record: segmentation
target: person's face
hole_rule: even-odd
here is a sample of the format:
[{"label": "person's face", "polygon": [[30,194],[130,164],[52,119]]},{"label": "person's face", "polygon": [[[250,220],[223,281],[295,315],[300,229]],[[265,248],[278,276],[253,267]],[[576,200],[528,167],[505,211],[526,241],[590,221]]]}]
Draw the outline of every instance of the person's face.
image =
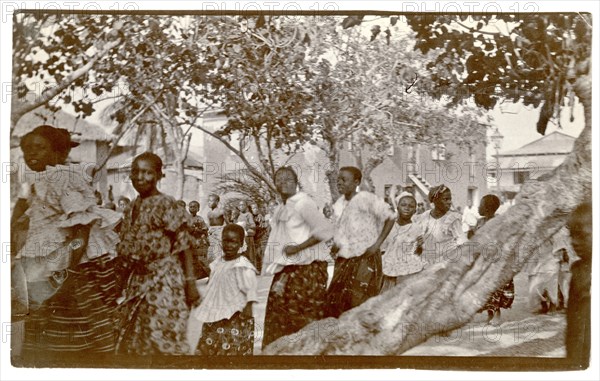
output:
[{"label": "person's face", "polygon": [[467,207],[470,208],[474,205],[473,204],[472,200],[468,200],[467,203]]},{"label": "person's face", "polygon": [[577,215],[573,214],[568,222],[567,226],[569,229],[573,248],[579,256],[583,257],[587,255],[588,257],[591,255],[592,245],[592,236],[593,232],[592,227],[592,219],[591,210]]},{"label": "person's face", "polygon": [[296,193],[297,183],[293,174],[286,170],[284,170],[277,173],[275,179],[275,185],[277,190],[282,196],[286,196],[288,197],[293,195]]},{"label": "person's face", "polygon": [[238,206],[238,210],[241,212],[246,212],[247,208],[247,205],[245,201],[239,201]]},{"label": "person's face", "polygon": [[250,207],[252,214],[256,215],[259,214],[259,209],[257,204],[251,204]]},{"label": "person's face", "polygon": [[240,213],[240,211],[239,210],[234,208],[234,209],[231,210],[231,216],[233,220],[235,220],[239,217]]},{"label": "person's face", "polygon": [[125,200],[121,200],[118,202],[118,206],[120,210],[124,210],[127,206],[128,204]]},{"label": "person's face", "polygon": [[189,205],[189,212],[193,215],[195,216],[198,212],[200,208],[199,203],[195,202],[191,202]]},{"label": "person's face", "polygon": [[353,174],[348,171],[340,171],[337,182],[339,193],[346,195],[351,194],[356,188],[360,183],[354,178]]},{"label": "person's face", "polygon": [[218,202],[217,198],[213,196],[209,196],[208,201],[209,207],[214,208],[216,208],[218,203]]},{"label": "person's face", "polygon": [[452,205],[452,198],[450,190],[446,190],[435,200],[434,204],[436,209],[440,212],[444,214],[449,211]]},{"label": "person's face", "polygon": [[53,166],[59,164],[59,155],[52,148],[50,141],[43,137],[36,135],[32,135],[26,138],[21,147],[23,152],[26,165],[32,170],[38,172],[44,171],[47,166]]},{"label": "person's face", "polygon": [[143,159],[134,161],[130,177],[134,188],[142,197],[150,194],[156,190],[156,186],[159,179],[159,175],[154,168],[151,162]]},{"label": "person's face", "polygon": [[326,218],[330,218],[332,216],[333,212],[333,211],[330,205],[326,205],[323,210],[324,215]]},{"label": "person's face", "polygon": [[410,219],[416,212],[416,201],[411,197],[404,197],[399,200],[398,205],[398,211],[400,216],[405,219]]},{"label": "person's face", "polygon": [[243,244],[242,239],[236,232],[232,231],[224,231],[222,235],[222,243],[223,251],[226,257],[232,257],[236,256]]}]

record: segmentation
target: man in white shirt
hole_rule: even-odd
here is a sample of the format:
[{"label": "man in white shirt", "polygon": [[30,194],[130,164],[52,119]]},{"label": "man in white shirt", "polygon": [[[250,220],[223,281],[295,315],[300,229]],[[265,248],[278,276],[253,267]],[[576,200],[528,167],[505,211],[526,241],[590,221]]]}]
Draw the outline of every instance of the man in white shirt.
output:
[{"label": "man in white shirt", "polygon": [[469,199],[463,213],[462,218],[462,229],[465,234],[466,233],[469,239],[472,234],[468,232],[473,232],[477,225],[478,220],[480,217],[477,209],[473,205],[473,200]]}]

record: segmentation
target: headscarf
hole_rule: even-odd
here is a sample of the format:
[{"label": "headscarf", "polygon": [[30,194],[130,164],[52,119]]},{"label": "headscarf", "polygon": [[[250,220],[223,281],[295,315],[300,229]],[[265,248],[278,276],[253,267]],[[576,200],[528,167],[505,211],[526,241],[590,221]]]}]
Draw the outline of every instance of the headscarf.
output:
[{"label": "headscarf", "polygon": [[438,198],[446,191],[447,191],[451,190],[446,186],[444,184],[440,184],[439,186],[434,187],[430,189],[428,196],[429,201],[433,203]]},{"label": "headscarf", "polygon": [[410,197],[414,199],[416,203],[416,197],[411,193],[406,191],[402,191],[394,200],[396,205],[398,205],[399,201],[403,198],[406,197]]}]

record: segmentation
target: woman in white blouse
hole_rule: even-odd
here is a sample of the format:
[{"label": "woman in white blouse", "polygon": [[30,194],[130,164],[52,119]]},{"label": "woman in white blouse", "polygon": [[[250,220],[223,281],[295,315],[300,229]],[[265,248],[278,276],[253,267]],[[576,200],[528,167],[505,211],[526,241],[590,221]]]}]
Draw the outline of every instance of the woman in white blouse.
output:
[{"label": "woman in white blouse", "polygon": [[291,167],[280,167],[275,174],[275,184],[282,201],[273,214],[271,221],[271,228],[263,265],[264,273],[274,276],[270,289],[266,309],[264,333],[262,344],[263,348],[280,337],[294,333],[313,321],[322,319],[327,287],[327,261],[329,253],[324,243],[333,236],[333,228],[323,215],[314,201],[305,193],[298,190],[298,177]]}]

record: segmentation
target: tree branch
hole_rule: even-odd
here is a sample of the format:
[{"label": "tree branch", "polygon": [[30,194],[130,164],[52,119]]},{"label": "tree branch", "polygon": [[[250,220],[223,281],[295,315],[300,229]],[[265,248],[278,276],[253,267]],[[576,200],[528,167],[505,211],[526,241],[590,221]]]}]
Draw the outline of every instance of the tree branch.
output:
[{"label": "tree branch", "polygon": [[102,50],[94,55],[87,63],[64,78],[62,82],[56,86],[45,92],[32,103],[20,103],[15,105],[11,115],[12,131],[23,115],[47,103],[65,89],[76,80],[87,73],[95,64],[98,60],[107,54],[112,49],[120,44],[122,40],[118,39],[110,42],[107,42]]}]

